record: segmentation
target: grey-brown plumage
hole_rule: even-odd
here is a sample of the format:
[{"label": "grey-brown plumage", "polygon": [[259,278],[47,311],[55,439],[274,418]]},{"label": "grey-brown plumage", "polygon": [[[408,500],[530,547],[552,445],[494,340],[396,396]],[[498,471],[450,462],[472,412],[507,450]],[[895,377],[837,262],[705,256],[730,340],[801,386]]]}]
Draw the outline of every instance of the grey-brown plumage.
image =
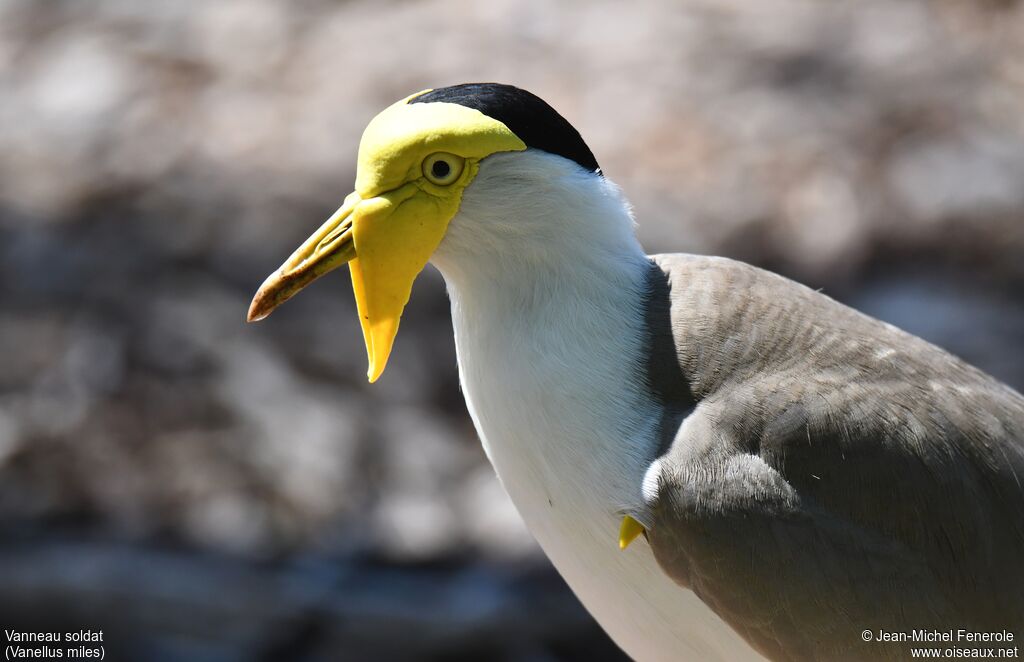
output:
[{"label": "grey-brown plumage", "polygon": [[667,406],[665,444],[646,518],[648,540],[660,565],[675,581],[691,589],[760,651],[775,659],[833,659],[908,656],[907,644],[863,643],[861,631],[929,629],[1021,632],[1024,627],[1024,399],[1019,393],[929,343],[777,275],[726,259],[676,255],[655,257],[649,317],[652,334],[651,384]]}]

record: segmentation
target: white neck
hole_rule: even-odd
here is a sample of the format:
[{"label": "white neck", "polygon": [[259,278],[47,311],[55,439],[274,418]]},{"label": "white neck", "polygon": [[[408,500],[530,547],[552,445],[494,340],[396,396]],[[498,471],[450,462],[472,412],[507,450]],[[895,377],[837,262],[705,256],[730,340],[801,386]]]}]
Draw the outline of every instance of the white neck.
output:
[{"label": "white neck", "polygon": [[[554,498],[553,491],[572,502],[585,493],[590,497],[578,506],[600,510],[614,521],[621,509],[643,503],[639,491],[644,471],[655,455],[649,432],[658,414],[645,405],[641,368],[646,341],[642,305],[649,261],[634,236],[631,212],[616,185],[565,160],[537,151],[495,155],[484,161],[433,260],[447,281],[451,299],[461,379],[471,413],[488,455],[534,534],[544,543],[545,520],[530,515]],[[614,540],[614,525],[602,534]],[[602,498],[594,500],[595,480]]]}]

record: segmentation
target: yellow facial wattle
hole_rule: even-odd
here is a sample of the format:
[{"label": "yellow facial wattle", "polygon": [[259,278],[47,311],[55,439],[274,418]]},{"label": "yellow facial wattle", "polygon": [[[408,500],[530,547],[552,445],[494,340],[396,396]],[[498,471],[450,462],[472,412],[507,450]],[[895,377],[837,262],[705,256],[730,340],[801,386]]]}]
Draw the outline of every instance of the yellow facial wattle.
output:
[{"label": "yellow facial wattle", "polygon": [[496,152],[525,150],[526,146],[508,127],[476,110],[452,103],[407,103],[424,91],[390,106],[371,121],[363,135],[359,149],[355,192],[349,195],[341,208],[266,280],[254,298],[249,311],[249,321],[261,319],[316,278],[348,262],[369,363],[368,378],[372,383],[383,373],[415,277],[425,267],[459,208],[463,192],[477,174],[480,160]]}]

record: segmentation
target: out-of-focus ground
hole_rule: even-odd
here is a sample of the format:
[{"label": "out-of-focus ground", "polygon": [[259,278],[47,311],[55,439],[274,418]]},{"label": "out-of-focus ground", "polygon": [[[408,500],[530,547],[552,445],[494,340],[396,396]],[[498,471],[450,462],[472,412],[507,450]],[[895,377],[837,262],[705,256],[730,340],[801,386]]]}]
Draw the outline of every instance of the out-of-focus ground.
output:
[{"label": "out-of-focus ground", "polygon": [[607,172],[631,197],[647,249],[723,254],[772,268],[935,341],[1017,387],[1024,384],[1024,10],[1019,2],[954,0],[546,2],[443,0],[378,2],[274,1],[180,2],[2,0],[0,15],[0,623],[30,628],[106,628],[108,654],[147,660],[403,659],[610,660],[621,657],[548,567],[494,479],[461,401],[443,282],[429,269],[418,282],[386,374],[373,388],[365,383],[365,356],[346,275],[329,276],[259,326],[243,324],[250,296],[263,279],[339,204],[352,185],[355,150],[363,126],[381,108],[416,90],[479,79],[511,82],[543,96],[579,128]]}]

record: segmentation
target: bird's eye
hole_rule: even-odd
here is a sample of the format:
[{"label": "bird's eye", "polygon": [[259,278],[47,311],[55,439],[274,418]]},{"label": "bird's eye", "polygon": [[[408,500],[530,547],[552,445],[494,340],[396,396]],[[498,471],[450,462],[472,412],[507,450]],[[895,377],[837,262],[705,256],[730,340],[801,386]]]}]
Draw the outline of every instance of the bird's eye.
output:
[{"label": "bird's eye", "polygon": [[461,157],[448,153],[440,152],[428,156],[423,163],[423,172],[428,181],[436,185],[447,186],[458,180],[463,170],[464,161]]}]

